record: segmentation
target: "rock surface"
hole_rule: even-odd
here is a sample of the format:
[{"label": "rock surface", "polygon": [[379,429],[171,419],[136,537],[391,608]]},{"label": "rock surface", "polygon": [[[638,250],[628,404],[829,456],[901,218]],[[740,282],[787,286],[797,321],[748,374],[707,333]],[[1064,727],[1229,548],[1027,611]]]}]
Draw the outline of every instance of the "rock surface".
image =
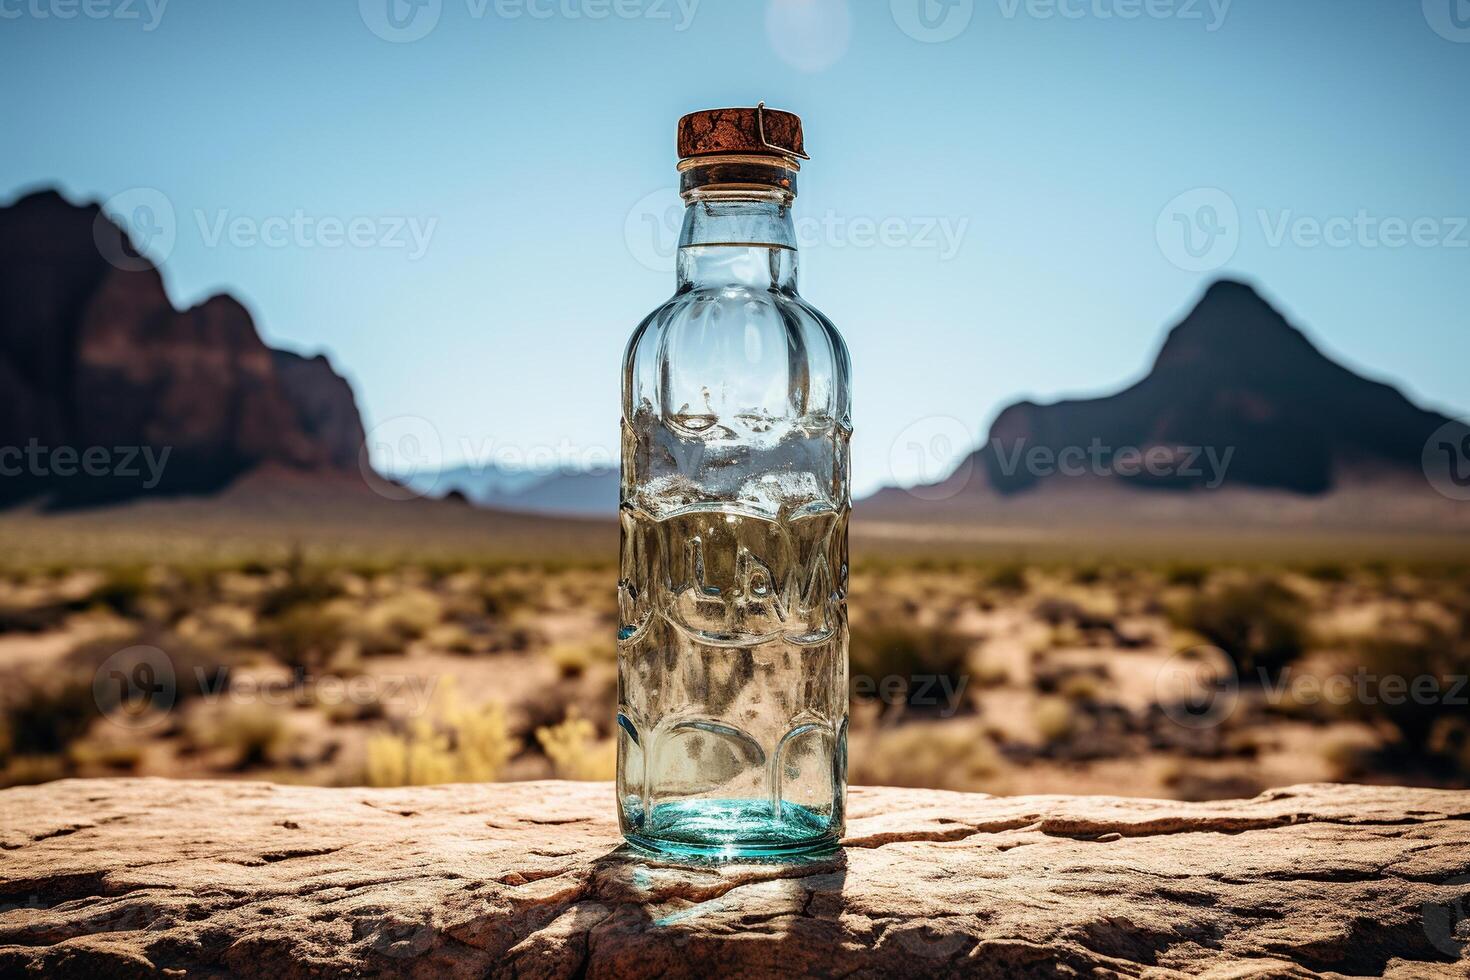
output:
[{"label": "rock surface", "polygon": [[1022,976],[1259,977],[1331,975],[1468,976],[1470,967],[1470,793],[1382,787],[1306,786],[1270,792],[1252,800],[1194,804],[1108,798],[987,796],[901,789],[853,789],[847,848],[833,859],[799,864],[684,868],[645,861],[621,848],[606,784],[535,783],[371,790],[149,780],[67,781],[0,792],[0,976],[393,976],[448,978],[494,976]]}]

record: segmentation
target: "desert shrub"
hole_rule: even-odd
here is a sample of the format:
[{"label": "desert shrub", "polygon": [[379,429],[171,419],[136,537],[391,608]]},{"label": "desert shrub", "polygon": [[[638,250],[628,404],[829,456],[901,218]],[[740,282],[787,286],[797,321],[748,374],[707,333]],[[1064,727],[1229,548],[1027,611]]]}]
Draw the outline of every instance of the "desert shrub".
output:
[{"label": "desert shrub", "polygon": [[135,616],[139,613],[142,601],[152,591],[147,569],[140,566],[120,566],[107,571],[102,582],[93,591],[90,597],[91,602],[105,606],[124,616]]},{"label": "desert shrub", "polygon": [[983,689],[1002,687],[1011,681],[1009,666],[996,658],[983,654],[973,668],[974,683],[976,687]]},{"label": "desert shrub", "polygon": [[1344,781],[1359,779],[1365,774],[1371,771],[1373,764],[1373,753],[1361,738],[1338,736],[1324,740],[1319,750],[1335,780]]},{"label": "desert shrub", "polygon": [[[4,693],[4,739],[16,755],[43,756],[64,753],[73,742],[83,737],[98,719],[122,706],[130,691],[104,677],[104,683],[93,685],[105,662],[127,679],[141,660],[156,658],[149,648],[167,651],[169,677],[158,677],[159,683],[172,683],[175,703],[199,692],[200,685],[221,685],[227,680],[228,666],[194,647],[166,634],[130,633],[121,637],[102,637],[79,644],[46,670],[30,670],[10,678]],[[140,647],[136,656],[113,660],[114,654]],[[146,700],[138,704],[146,709]]]},{"label": "desert shrub", "polygon": [[64,778],[68,775],[66,761],[63,757],[55,755],[18,755],[9,759],[3,771],[0,771],[0,785],[7,786],[34,785]]},{"label": "desert shrub", "polygon": [[[3,692],[4,706],[0,713],[0,758],[8,754],[24,761],[25,773],[10,773],[2,779],[11,784],[37,781],[43,773],[54,779],[68,774],[68,764],[86,762],[88,749],[83,746],[73,759],[71,750],[86,738],[100,719],[134,704],[141,711],[158,710],[150,695],[135,701],[139,692],[105,677],[95,683],[104,664],[125,679],[134,677],[138,664],[148,661],[149,677],[169,687],[175,705],[200,692],[202,686],[221,691],[228,681],[228,665],[172,636],[156,634],[130,634],[122,638],[99,638],[78,645],[44,670],[30,670],[10,677]],[[166,651],[167,660],[160,664],[156,650]]]},{"label": "desert shrub", "polygon": [[1004,564],[991,569],[984,579],[986,585],[996,591],[1016,593],[1024,593],[1028,586],[1028,577],[1025,567],[1019,564]]},{"label": "desert shrub", "polygon": [[99,768],[113,770],[132,771],[138,767],[145,754],[143,745],[135,742],[121,742],[83,739],[72,744],[67,753],[67,760],[74,766],[81,769]]},{"label": "desert shrub", "polygon": [[616,649],[613,643],[609,641],[588,643],[567,643],[554,645],[546,650],[545,655],[556,667],[561,676],[567,678],[579,677],[596,663],[613,663],[616,659]]},{"label": "desert shrub", "polygon": [[1066,623],[1076,624],[1082,617],[1083,613],[1080,607],[1075,601],[1057,596],[1044,596],[1032,606],[1032,613],[1036,618],[1050,626],[1056,627]]},{"label": "desert shrub", "polygon": [[72,611],[66,603],[58,602],[24,603],[0,599],[0,634],[11,633],[37,633],[61,627]]},{"label": "desert shrub", "polygon": [[451,677],[440,681],[427,716],[412,720],[402,733],[382,733],[371,736],[367,744],[367,782],[374,786],[431,785],[440,783],[493,781],[498,778],[515,750],[508,728],[504,708],[496,702],[473,708],[462,706]]},{"label": "desert shrub", "polygon": [[83,736],[101,714],[94,696],[91,676],[78,671],[49,671],[43,674],[34,672],[17,683],[7,699],[9,703],[5,715],[5,741],[16,756],[60,754],[75,740]]},{"label": "desert shrub", "polygon": [[611,739],[598,741],[595,724],[581,715],[575,708],[570,708],[561,723],[536,729],[536,738],[559,778],[580,781],[611,780],[616,772],[616,742]]},{"label": "desert shrub", "polygon": [[275,618],[301,607],[319,606],[341,596],[343,592],[341,584],[323,569],[306,565],[298,556],[289,563],[286,569],[286,581],[267,590],[261,598],[257,613],[263,618]]},{"label": "desert shrub", "polygon": [[1112,628],[1116,615],[1116,607],[1091,596],[1077,596],[1045,595],[1033,605],[1033,614],[1040,620],[1053,627],[1071,625],[1081,630],[1103,630]]},{"label": "desert shrub", "polygon": [[1033,721],[1038,733],[1045,742],[1050,743],[1061,741],[1071,735],[1076,726],[1075,710],[1072,704],[1064,697],[1044,697],[1038,699],[1033,708]]},{"label": "desert shrub", "polygon": [[[176,678],[176,701],[181,701],[204,692],[222,690],[226,687],[234,659],[227,652],[185,639],[174,632],[150,628],[143,628],[120,634],[109,634],[78,644],[67,653],[63,661],[65,667],[85,670],[89,684],[91,677],[111,656],[120,651],[140,647],[139,657],[151,649],[163,651]],[[121,666],[129,666],[126,660]]]},{"label": "desert shrub", "polygon": [[1167,584],[1173,586],[1197,588],[1205,584],[1209,577],[1209,569],[1201,565],[1185,564],[1176,564],[1167,568],[1164,576]]},{"label": "desert shrub", "polygon": [[1095,564],[1090,563],[1080,565],[1071,570],[1071,579],[1075,584],[1084,585],[1093,585],[1101,582],[1104,576],[1102,566]]},{"label": "desert shrub", "polygon": [[468,566],[464,560],[447,557],[431,557],[423,560],[419,566],[427,580],[435,585],[439,585],[452,578],[465,572]]},{"label": "desert shrub", "polygon": [[478,648],[474,635],[461,623],[440,623],[425,633],[423,638],[433,648],[461,654],[468,654],[476,652]]},{"label": "desert shrub", "polygon": [[260,625],[257,639],[284,665],[300,670],[319,665],[329,660],[343,642],[347,634],[346,624],[336,610],[303,605],[293,607]]},{"label": "desert shrub", "polygon": [[988,739],[964,726],[945,723],[915,724],[881,728],[868,738],[860,751],[855,751],[850,758],[852,783],[958,790],[977,790],[1001,769],[1000,755]]},{"label": "desert shrub", "polygon": [[183,639],[202,646],[226,647],[235,646],[248,642],[255,636],[257,623],[251,610],[235,604],[203,605],[198,611],[186,615],[173,625],[173,630]]},{"label": "desert shrub", "polygon": [[[1422,615],[1384,623],[1376,633],[1360,639],[1357,651],[1362,669],[1378,682],[1367,690],[1370,697],[1353,699],[1351,712],[1367,720],[1386,722],[1394,731],[1403,745],[1415,752],[1459,754],[1456,746],[1445,740],[1460,738],[1453,730],[1470,721],[1464,699],[1470,696],[1470,685],[1465,679],[1470,673],[1470,614],[1452,617]],[[1389,689],[1390,678],[1403,689]]]},{"label": "desert shrub", "polygon": [[854,678],[863,677],[870,679],[875,687],[882,684],[886,678],[900,678],[905,686],[904,700],[907,704],[920,689],[912,681],[919,678],[949,678],[951,691],[957,686],[968,667],[970,641],[944,625],[924,626],[911,622],[894,622],[890,621],[853,625],[850,634],[850,672]]},{"label": "desert shrub", "polygon": [[539,574],[514,570],[506,570],[487,578],[482,588],[484,611],[491,616],[504,616],[517,611],[539,605],[545,593],[545,582]]},{"label": "desert shrub", "polygon": [[445,577],[437,583],[440,589],[451,595],[479,598],[484,580],[484,575],[482,571],[472,568],[462,568]]},{"label": "desert shrub", "polygon": [[233,755],[235,767],[242,770],[265,764],[273,753],[283,745],[287,734],[287,726],[280,710],[267,705],[258,704],[227,707],[220,711],[196,714],[186,729],[186,737],[193,748],[225,751]]},{"label": "desert shrub", "polygon": [[1094,702],[1099,701],[1106,687],[1106,679],[1097,672],[1087,671],[1076,671],[1068,674],[1061,679],[1058,686],[1058,692],[1069,701],[1078,702]]},{"label": "desert shrub", "polygon": [[243,571],[225,569],[216,574],[214,581],[214,594],[219,600],[247,604],[253,609],[260,600],[271,593],[276,586],[270,573],[249,574]]},{"label": "desert shrub", "polygon": [[1306,567],[1303,571],[1307,577],[1325,584],[1337,584],[1345,582],[1349,579],[1349,572],[1345,565],[1335,562],[1319,562]]},{"label": "desert shrub", "polygon": [[443,611],[440,601],[428,592],[417,589],[409,589],[373,602],[362,616],[350,623],[348,634],[359,643],[362,652],[369,655],[401,652],[408,644],[427,635],[440,621]]},{"label": "desert shrub", "polygon": [[1271,678],[1303,652],[1308,640],[1306,605],[1298,596],[1273,579],[1258,578],[1229,584],[1196,595],[1174,611],[1175,626],[1197,633],[1229,655],[1245,680],[1260,680],[1260,672]]}]

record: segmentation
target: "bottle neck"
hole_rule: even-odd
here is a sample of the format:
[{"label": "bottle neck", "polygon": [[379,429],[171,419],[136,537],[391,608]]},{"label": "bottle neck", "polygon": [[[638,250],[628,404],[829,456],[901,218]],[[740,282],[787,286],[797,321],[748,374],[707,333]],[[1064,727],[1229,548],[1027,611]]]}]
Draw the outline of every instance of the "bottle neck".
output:
[{"label": "bottle neck", "polygon": [[796,238],[789,195],[777,194],[712,199],[695,191],[685,213],[678,249],[677,271],[678,291],[735,285],[795,293],[797,277]]}]

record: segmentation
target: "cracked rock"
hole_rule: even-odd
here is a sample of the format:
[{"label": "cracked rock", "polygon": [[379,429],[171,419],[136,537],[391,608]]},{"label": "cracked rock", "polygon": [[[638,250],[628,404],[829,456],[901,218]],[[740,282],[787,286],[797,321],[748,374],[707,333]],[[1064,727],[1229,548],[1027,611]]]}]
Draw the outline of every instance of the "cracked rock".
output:
[{"label": "cracked rock", "polygon": [[921,790],[856,788],[851,791],[848,847],[830,859],[785,864],[682,867],[644,860],[621,847],[608,785],[547,782],[370,790],[162,780],[76,780],[0,791],[0,976],[114,977],[183,976],[633,977],[638,976],[1111,976],[1150,977],[1470,976],[1470,793],[1387,787],[1301,786],[1242,801],[1199,803],[1061,796],[1004,798]]}]

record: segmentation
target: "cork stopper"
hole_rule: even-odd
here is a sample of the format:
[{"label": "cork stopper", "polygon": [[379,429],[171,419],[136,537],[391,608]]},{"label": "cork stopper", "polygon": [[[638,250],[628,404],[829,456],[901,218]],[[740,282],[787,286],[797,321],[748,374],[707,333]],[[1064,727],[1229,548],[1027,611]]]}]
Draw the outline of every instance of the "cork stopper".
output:
[{"label": "cork stopper", "polygon": [[804,149],[801,118],[792,113],[767,108],[761,103],[751,108],[727,108],[703,110],[686,115],[679,120],[677,131],[677,149],[681,160],[714,155],[765,155],[779,157],[808,159]]}]

